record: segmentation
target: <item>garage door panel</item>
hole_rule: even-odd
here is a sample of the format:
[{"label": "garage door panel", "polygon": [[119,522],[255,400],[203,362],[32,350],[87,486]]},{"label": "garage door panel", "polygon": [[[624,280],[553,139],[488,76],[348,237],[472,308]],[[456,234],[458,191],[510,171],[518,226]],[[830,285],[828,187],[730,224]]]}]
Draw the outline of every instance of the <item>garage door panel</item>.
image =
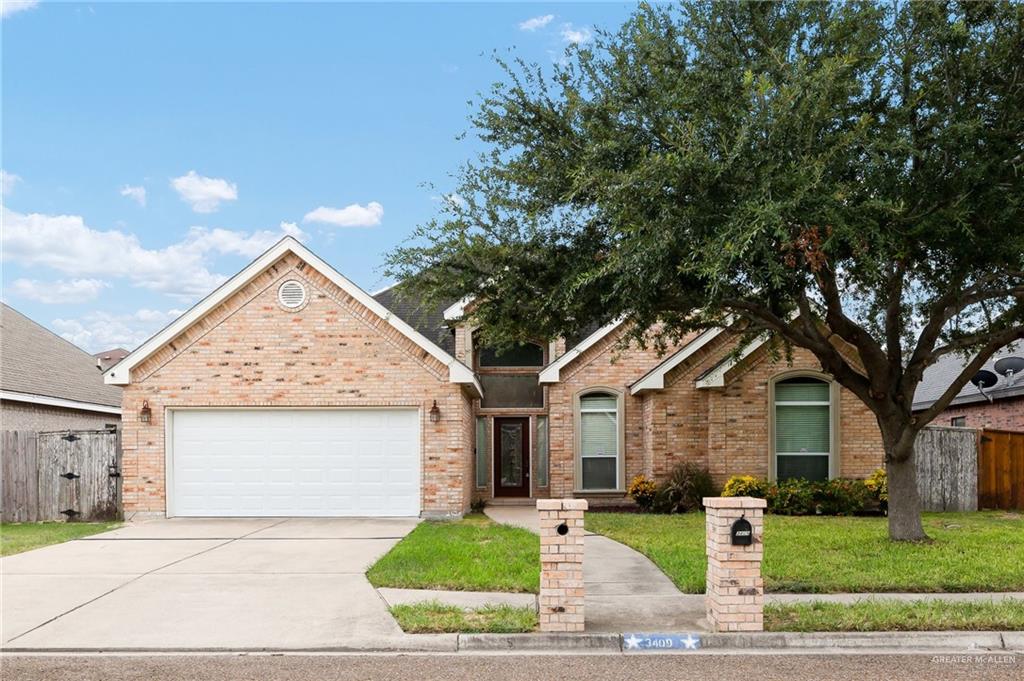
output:
[{"label": "garage door panel", "polygon": [[169,510],[173,515],[192,516],[354,516],[358,515],[411,516],[419,515],[420,475],[419,417],[417,410],[180,410],[173,413]]}]

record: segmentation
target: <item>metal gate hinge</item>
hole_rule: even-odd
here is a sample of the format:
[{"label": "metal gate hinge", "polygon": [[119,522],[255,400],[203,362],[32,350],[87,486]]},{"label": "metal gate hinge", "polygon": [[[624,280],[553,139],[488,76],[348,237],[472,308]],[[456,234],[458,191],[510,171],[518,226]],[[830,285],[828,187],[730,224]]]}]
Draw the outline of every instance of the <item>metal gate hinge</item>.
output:
[{"label": "metal gate hinge", "polygon": [[80,477],[79,475],[72,472],[67,472],[65,473],[60,475],[60,477],[70,480],[76,479]]},{"label": "metal gate hinge", "polygon": [[73,509],[67,509],[60,511],[60,513],[69,517],[69,518],[73,518],[81,513]]}]

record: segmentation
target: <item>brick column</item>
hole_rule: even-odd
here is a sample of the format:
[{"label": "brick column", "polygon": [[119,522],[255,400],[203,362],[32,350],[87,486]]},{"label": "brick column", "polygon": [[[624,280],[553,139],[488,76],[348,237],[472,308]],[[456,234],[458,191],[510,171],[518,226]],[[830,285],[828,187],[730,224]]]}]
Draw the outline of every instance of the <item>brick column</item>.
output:
[{"label": "brick column", "polygon": [[539,613],[540,631],[545,632],[580,632],[584,630],[584,587],[583,566],[584,544],[584,512],[587,508],[587,501],[580,499],[542,499],[537,501],[540,531],[540,560],[541,564]]},{"label": "brick column", "polygon": [[[739,632],[762,631],[764,596],[761,566],[763,555],[763,516],[766,500],[749,497],[711,497],[703,500],[706,510],[706,548],[708,560],[706,579],[706,618],[713,632]],[[749,545],[733,545],[731,538],[732,524],[743,516],[751,525],[753,542]]]}]

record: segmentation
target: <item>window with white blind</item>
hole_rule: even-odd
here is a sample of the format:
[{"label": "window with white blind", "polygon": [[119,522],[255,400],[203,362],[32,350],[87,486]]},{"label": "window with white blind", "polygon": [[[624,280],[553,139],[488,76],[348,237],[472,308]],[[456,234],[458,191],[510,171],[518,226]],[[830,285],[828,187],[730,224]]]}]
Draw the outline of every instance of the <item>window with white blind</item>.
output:
[{"label": "window with white blind", "polygon": [[618,396],[606,393],[590,393],[579,398],[579,424],[580,490],[614,490],[618,488],[620,457],[620,417]]},{"label": "window with white blind", "polygon": [[776,382],[774,386],[774,439],[775,477],[780,480],[796,478],[818,481],[829,479],[833,473],[833,459],[834,449],[832,387],[829,382],[814,377],[800,376]]}]

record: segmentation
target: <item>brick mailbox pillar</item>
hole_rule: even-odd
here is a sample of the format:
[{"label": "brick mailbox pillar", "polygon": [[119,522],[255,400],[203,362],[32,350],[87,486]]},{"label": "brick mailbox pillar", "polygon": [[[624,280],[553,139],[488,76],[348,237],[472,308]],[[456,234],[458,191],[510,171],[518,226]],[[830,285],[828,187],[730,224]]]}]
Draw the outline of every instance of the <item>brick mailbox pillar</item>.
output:
[{"label": "brick mailbox pillar", "polygon": [[713,632],[739,632],[762,631],[764,596],[761,566],[763,555],[763,516],[766,500],[749,497],[711,497],[703,500],[706,510],[706,547],[708,562],[706,577],[706,619]]},{"label": "brick mailbox pillar", "polygon": [[541,632],[580,632],[584,630],[584,587],[583,566],[584,544],[584,512],[587,508],[587,501],[576,499],[545,499],[536,501],[539,517],[541,574],[540,579],[539,620]]}]

